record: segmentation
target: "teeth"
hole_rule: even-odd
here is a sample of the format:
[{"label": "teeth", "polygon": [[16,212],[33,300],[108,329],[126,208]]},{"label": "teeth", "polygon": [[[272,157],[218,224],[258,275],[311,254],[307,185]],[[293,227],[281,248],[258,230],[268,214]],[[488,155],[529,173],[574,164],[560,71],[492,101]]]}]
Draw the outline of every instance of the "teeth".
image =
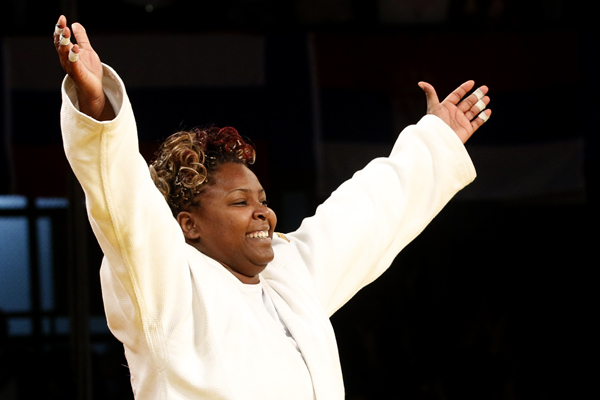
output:
[{"label": "teeth", "polygon": [[260,231],[258,232],[254,232],[247,235],[247,237],[252,238],[268,238],[269,234],[268,235],[268,231]]}]

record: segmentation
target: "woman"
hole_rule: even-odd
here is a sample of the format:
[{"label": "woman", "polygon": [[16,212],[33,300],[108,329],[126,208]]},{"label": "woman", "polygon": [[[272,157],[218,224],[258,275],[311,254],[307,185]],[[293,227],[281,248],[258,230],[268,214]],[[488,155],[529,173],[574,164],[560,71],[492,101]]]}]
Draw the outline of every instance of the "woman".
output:
[{"label": "woman", "polygon": [[[419,233],[455,193],[474,179],[475,172],[463,144],[490,116],[485,85],[466,97],[475,83],[466,82],[440,103],[432,86],[423,82],[419,84],[426,94],[428,115],[401,133],[389,157],[375,160],[336,190],[296,232],[275,235],[276,216],[266,205],[266,195],[255,175],[247,167],[254,159],[254,150],[231,128],[179,133],[167,140],[149,171],[138,151],[135,122],[123,83],[111,68],[101,63],[80,23],[68,28],[62,15],[56,26],[54,42],[67,77],[63,83],[62,131],[66,155],[85,192],[90,222],[105,255],[101,270],[102,290],[109,328],[125,347],[135,396],[139,399],[344,399],[344,390],[336,343],[329,317],[363,287],[383,273],[401,249]],[[72,32],[79,44],[69,43]]]}]

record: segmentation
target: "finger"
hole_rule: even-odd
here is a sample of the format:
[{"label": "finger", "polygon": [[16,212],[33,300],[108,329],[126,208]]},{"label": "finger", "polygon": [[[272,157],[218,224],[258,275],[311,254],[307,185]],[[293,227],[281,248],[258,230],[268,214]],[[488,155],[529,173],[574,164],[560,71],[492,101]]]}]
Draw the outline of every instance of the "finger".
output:
[{"label": "finger", "polygon": [[66,25],[66,17],[63,16],[65,15],[61,15],[58,20],[55,26],[54,31],[54,35],[55,41],[57,36],[60,36],[63,30]]},{"label": "finger", "polygon": [[63,28],[57,23],[55,26],[54,33],[54,37],[56,41],[56,36],[60,36],[62,34],[63,30]]},{"label": "finger", "polygon": [[66,19],[61,15],[58,20],[54,27],[53,37],[53,41],[56,49],[58,50],[59,46],[60,39],[64,32],[64,28],[66,27]]},{"label": "finger", "polygon": [[492,111],[488,109],[489,110],[482,111],[472,122],[471,120],[471,125],[473,128],[473,132],[475,132],[480,127],[490,118]]},{"label": "finger", "polygon": [[73,64],[78,60],[79,55],[77,54],[80,50],[77,44],[70,43],[71,31],[66,25],[62,30],[62,34],[60,35],[58,39],[55,39],[55,43],[60,62],[65,72],[70,75],[79,71],[79,67],[77,64]]},{"label": "finger", "polygon": [[69,28],[65,26],[62,30],[62,33],[58,36],[55,37],[55,46],[60,58],[67,57],[69,52],[73,45],[70,41],[71,36],[71,32]]},{"label": "finger", "polygon": [[[473,106],[477,104],[479,108],[479,112],[483,110],[487,104],[485,102],[486,94],[488,91],[488,87],[484,85],[480,87],[458,104],[457,108],[465,114],[472,109]],[[489,97],[487,101],[489,102]]]},{"label": "finger", "polygon": [[492,110],[485,110],[480,113],[476,119],[479,120],[483,121],[483,123],[487,122],[491,116]]},{"label": "finger", "polygon": [[59,36],[58,42],[60,46],[66,46],[70,44],[70,34],[68,35],[66,35],[66,31],[67,32],[64,28]]},{"label": "finger", "polygon": [[73,23],[72,25],[73,33],[80,47],[85,50],[88,49],[92,49],[87,33],[84,27],[79,23]]},{"label": "finger", "polygon": [[426,82],[419,82],[418,84],[421,89],[425,92],[427,104],[427,109],[428,111],[439,104],[439,99],[435,90],[433,86],[430,84]]},{"label": "finger", "polygon": [[79,57],[80,49],[78,45],[76,44],[77,45],[73,45],[69,52],[68,57],[69,61],[72,63],[74,63],[78,61]]},{"label": "finger", "polygon": [[[464,114],[467,119],[471,120],[481,113],[481,111],[485,110],[490,102],[490,98],[487,96],[485,96],[479,100],[476,101]],[[461,103],[458,108],[461,109],[463,108],[463,104]],[[464,100],[463,103],[465,102]]]},{"label": "finger", "polygon": [[462,84],[445,98],[443,102],[449,102],[455,105],[459,104],[459,103],[468,92],[473,88],[474,84],[474,80],[469,80]]}]

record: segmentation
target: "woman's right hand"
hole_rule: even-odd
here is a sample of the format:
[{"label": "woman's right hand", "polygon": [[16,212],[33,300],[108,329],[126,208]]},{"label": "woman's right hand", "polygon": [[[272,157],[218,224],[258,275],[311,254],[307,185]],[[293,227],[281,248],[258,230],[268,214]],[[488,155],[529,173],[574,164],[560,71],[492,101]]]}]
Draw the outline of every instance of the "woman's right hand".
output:
[{"label": "woman's right hand", "polygon": [[[67,24],[66,17],[61,15],[56,25],[54,36],[54,43],[63,69],[69,75],[73,81],[77,92],[80,111],[93,118],[100,121],[109,120],[115,117],[114,111],[103,90],[102,82],[103,68],[99,57],[92,47],[83,26],[77,22],[72,25],[72,33]],[[72,36],[77,40],[77,44],[70,43]]]}]

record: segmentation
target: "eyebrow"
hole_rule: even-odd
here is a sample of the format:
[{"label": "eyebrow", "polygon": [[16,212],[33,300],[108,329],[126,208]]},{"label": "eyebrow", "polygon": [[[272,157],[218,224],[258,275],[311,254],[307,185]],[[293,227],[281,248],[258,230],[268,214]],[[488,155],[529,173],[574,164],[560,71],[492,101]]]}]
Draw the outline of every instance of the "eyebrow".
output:
[{"label": "eyebrow", "polygon": [[[246,188],[235,188],[237,189],[233,189],[226,194],[230,194],[237,191],[247,192],[251,192],[253,190]],[[265,193],[265,192],[264,188],[262,188],[257,192],[260,193]]]}]

